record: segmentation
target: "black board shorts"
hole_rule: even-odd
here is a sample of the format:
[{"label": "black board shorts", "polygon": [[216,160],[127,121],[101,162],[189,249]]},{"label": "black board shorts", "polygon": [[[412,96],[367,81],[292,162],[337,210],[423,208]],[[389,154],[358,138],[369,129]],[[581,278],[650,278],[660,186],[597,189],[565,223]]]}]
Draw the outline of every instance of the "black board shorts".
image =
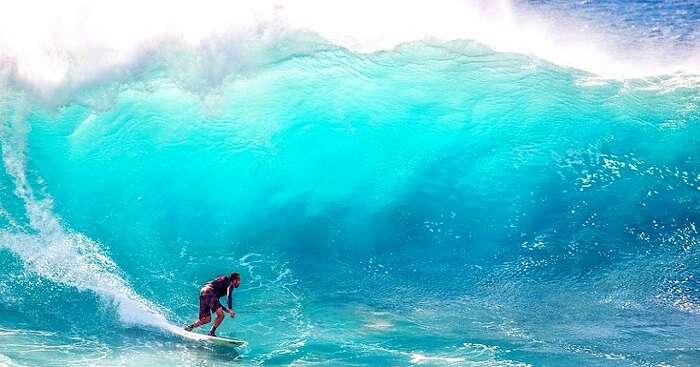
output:
[{"label": "black board shorts", "polygon": [[199,318],[209,317],[212,312],[216,312],[220,307],[224,307],[219,303],[219,298],[211,287],[205,287],[200,290],[199,303]]}]

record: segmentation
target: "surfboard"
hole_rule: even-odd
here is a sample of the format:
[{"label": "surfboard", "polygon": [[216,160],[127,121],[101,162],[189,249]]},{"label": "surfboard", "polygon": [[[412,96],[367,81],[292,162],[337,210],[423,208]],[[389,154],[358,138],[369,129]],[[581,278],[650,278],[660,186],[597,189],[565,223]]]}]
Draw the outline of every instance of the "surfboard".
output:
[{"label": "surfboard", "polygon": [[221,345],[226,345],[236,347],[242,346],[248,343],[242,340],[220,337],[214,337],[206,335],[196,333],[192,332],[183,331],[179,334],[183,337],[190,340],[203,342]]},{"label": "surfboard", "polygon": [[246,343],[245,341],[236,339],[232,339],[223,337],[219,337],[203,336],[206,338],[202,340],[210,343],[228,345],[236,347],[245,345]]}]

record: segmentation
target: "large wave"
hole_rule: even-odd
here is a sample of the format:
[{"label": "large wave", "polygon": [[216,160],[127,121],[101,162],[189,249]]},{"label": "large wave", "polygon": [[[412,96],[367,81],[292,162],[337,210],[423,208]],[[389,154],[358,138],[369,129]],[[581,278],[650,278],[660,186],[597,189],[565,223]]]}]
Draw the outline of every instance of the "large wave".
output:
[{"label": "large wave", "polygon": [[[82,337],[146,361],[151,351],[169,363],[188,363],[198,352],[148,337],[141,327],[175,330],[168,320],[182,322],[196,316],[196,287],[210,276],[240,268],[245,281],[239,293],[240,319],[227,331],[241,333],[257,347],[246,356],[253,363],[287,364],[309,362],[407,363],[608,365],[616,362],[652,366],[678,358],[692,362],[700,330],[693,326],[699,312],[697,219],[700,173],[696,156],[700,98],[697,77],[683,73],[638,79],[612,79],[521,54],[501,52],[478,42],[426,40],[403,44],[385,52],[357,53],[315,33],[263,27],[261,32],[206,41],[194,47],[180,40],[161,41],[127,68],[61,80],[48,102],[27,85],[21,60],[16,58],[1,90],[2,224],[0,261],[8,271],[2,274],[3,328],[57,330],[52,336]],[[100,339],[98,330],[73,330],[75,310],[99,319],[104,311],[117,317],[109,336],[125,336],[119,343]],[[35,316],[57,306],[73,312],[64,319],[42,322]],[[32,294],[47,285],[52,290],[84,306]],[[64,69],[74,72],[95,66],[79,62]],[[78,360],[82,351],[59,358],[55,363]],[[0,349],[12,359],[21,353]],[[120,329],[137,325],[136,333]],[[19,307],[29,301],[37,308]]]}]

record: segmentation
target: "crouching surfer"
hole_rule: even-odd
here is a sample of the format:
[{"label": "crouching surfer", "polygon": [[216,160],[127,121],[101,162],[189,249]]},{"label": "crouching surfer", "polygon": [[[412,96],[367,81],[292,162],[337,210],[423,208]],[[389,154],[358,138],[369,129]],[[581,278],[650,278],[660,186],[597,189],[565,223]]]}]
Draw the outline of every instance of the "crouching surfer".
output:
[{"label": "crouching surfer", "polygon": [[[234,288],[238,288],[240,284],[240,277],[239,273],[235,272],[227,276],[219,276],[208,282],[201,288],[199,298],[199,319],[193,323],[183,328],[187,331],[191,331],[195,328],[208,323],[211,321],[211,312],[216,313],[216,318],[208,334],[210,336],[216,336],[215,332],[225,318],[224,312],[228,312],[231,318],[235,318],[235,312],[232,306],[232,295]],[[219,298],[225,295],[227,296],[227,303],[228,309],[219,303]]]}]

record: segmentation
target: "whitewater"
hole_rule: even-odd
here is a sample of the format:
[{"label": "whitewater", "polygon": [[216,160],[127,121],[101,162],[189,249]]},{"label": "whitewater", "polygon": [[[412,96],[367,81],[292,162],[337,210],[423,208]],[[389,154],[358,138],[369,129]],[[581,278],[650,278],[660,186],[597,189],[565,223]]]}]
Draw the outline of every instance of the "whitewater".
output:
[{"label": "whitewater", "polygon": [[[403,366],[700,366],[700,42],[700,6],[691,1],[552,1],[322,2],[308,0],[240,2],[92,2],[74,0],[51,4],[37,1],[1,6],[0,32],[0,366],[222,366],[226,365]],[[249,342],[237,349],[183,340],[181,327],[197,318],[199,287],[214,276],[239,271],[243,280],[233,299],[238,317],[226,319],[217,333]]]}]

